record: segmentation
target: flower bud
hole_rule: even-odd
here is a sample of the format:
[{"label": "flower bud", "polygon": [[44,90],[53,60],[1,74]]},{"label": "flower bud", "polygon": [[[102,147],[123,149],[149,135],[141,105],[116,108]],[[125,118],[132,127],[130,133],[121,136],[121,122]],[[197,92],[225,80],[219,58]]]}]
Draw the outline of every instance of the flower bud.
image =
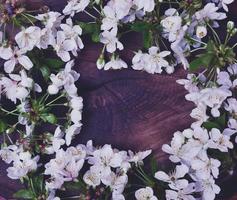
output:
[{"label": "flower bud", "polygon": [[234,36],[237,32],[237,28],[234,28],[231,32],[231,34],[230,32],[231,36]]},{"label": "flower bud", "polygon": [[52,95],[54,95],[58,93],[59,91],[58,87],[54,85],[50,85],[48,88],[48,93]]},{"label": "flower bud", "polygon": [[98,6],[99,5],[101,0],[95,0],[95,2]]},{"label": "flower bud", "polygon": [[234,27],[234,22],[232,21],[228,21],[227,26],[227,30],[228,32],[232,30]]},{"label": "flower bud", "polygon": [[98,59],[96,64],[98,69],[102,69],[103,68],[105,64],[104,56],[102,53]]}]

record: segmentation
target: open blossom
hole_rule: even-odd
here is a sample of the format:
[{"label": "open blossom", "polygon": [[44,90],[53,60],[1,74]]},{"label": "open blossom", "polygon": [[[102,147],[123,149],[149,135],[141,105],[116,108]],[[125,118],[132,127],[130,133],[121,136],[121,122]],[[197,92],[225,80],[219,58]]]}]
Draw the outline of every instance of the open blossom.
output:
[{"label": "open blossom", "polygon": [[202,180],[196,183],[196,187],[197,191],[202,191],[202,199],[205,200],[214,200],[216,195],[220,193],[220,187],[214,183],[216,182],[214,180],[211,176],[210,178]]},{"label": "open blossom", "polygon": [[114,11],[116,15],[119,20],[123,19],[126,15],[127,16],[130,10],[133,5],[133,0],[111,0],[113,1],[109,1],[107,5],[114,10]]},{"label": "open blossom", "polygon": [[201,39],[205,37],[207,34],[207,30],[205,26],[198,26],[196,30],[196,36]]},{"label": "open blossom", "polygon": [[146,12],[152,12],[154,10],[155,6],[155,1],[153,0],[149,0],[145,1],[141,0],[134,0],[133,4],[134,3],[138,8],[138,9],[142,9]]},{"label": "open blossom", "polygon": [[[128,183],[128,176],[126,174],[122,174],[122,175],[118,173],[119,174],[117,174],[113,172],[112,172],[108,175],[103,177],[102,182],[107,186],[109,186],[112,191],[112,195],[115,196],[122,195],[123,192],[127,183]],[[112,199],[116,200],[115,198]],[[121,196],[120,197],[121,199]]]},{"label": "open blossom", "polygon": [[58,151],[59,150],[61,146],[65,144],[65,140],[63,138],[64,134],[60,128],[61,127],[57,127],[55,130],[55,132],[51,139],[50,139],[52,144],[50,146],[46,147],[46,152],[49,154],[53,154],[53,153]]},{"label": "open blossom", "polygon": [[185,165],[177,165],[175,171],[169,174],[164,173],[166,172],[160,171],[156,172],[155,174],[155,178],[162,181],[169,183],[169,187],[173,189],[182,189],[187,187],[188,186],[188,182],[187,180],[183,178],[189,171],[189,168]]},{"label": "open blossom", "polygon": [[0,57],[5,60],[7,60],[4,64],[4,68],[5,72],[9,73],[13,72],[14,69],[17,64],[19,64],[23,66],[24,68],[28,70],[32,68],[33,66],[33,64],[29,58],[25,55],[26,51],[25,49],[19,49],[16,47],[13,49],[12,50],[9,46],[8,48],[0,47]]},{"label": "open blossom", "polygon": [[112,145],[104,145],[103,147],[93,152],[93,156],[89,158],[88,162],[93,165],[102,167],[105,171],[110,171],[111,166],[113,168],[115,168],[120,167],[123,161],[123,159],[122,155],[118,152],[114,152],[114,151],[111,146]]},{"label": "open blossom", "polygon": [[54,46],[54,48],[57,54],[62,60],[62,61],[67,62],[70,60],[70,54],[69,52],[74,50],[75,46],[71,46],[71,41],[66,40],[66,36],[64,32],[62,31],[58,31],[57,33],[56,42]]},{"label": "open blossom", "polygon": [[167,34],[170,42],[174,42],[176,39],[179,31],[180,31],[182,24],[182,18],[175,13],[177,13],[175,9],[169,9],[166,11],[166,15],[168,15],[162,20],[161,21],[161,25],[162,25],[164,29],[163,31],[166,37]]},{"label": "open blossom", "polygon": [[123,50],[124,47],[122,43],[118,40],[117,35],[118,34],[114,31],[105,31],[101,34],[100,41],[107,46],[106,47],[107,52],[112,53],[114,53],[117,49],[122,50]]},{"label": "open blossom", "polygon": [[231,141],[230,142],[230,137],[221,133],[218,129],[214,128],[213,128],[210,133],[210,138],[211,136],[212,141],[209,145],[211,149],[212,148],[218,149],[222,152],[228,152],[228,148],[232,149],[233,147],[233,145]]},{"label": "open blossom", "polygon": [[228,6],[226,6],[234,2],[234,0],[220,0],[220,4],[226,12],[230,11],[228,10]]},{"label": "open blossom", "polygon": [[222,20],[226,18],[226,14],[222,12],[217,12],[219,8],[213,3],[210,3],[206,4],[204,8],[201,10],[197,12],[196,13],[195,15],[198,21],[207,20]]},{"label": "open blossom", "polygon": [[90,169],[91,170],[89,170],[84,174],[83,179],[86,184],[93,187],[99,186],[101,182],[101,172],[100,168],[92,166]]},{"label": "open blossom", "polygon": [[103,9],[104,14],[105,16],[102,21],[101,30],[106,31],[114,31],[112,32],[117,33],[118,28],[117,25],[118,27],[118,22],[119,20],[116,14],[114,9],[109,6],[105,6]]},{"label": "open blossom", "polygon": [[141,165],[143,164],[143,160],[147,157],[152,153],[152,150],[146,150],[148,151],[144,151],[136,153],[135,154],[131,151],[129,151],[129,162],[132,162],[136,164],[137,165]]},{"label": "open blossom", "polygon": [[214,178],[218,178],[219,172],[219,168],[221,164],[220,161],[212,158],[209,159],[205,158],[198,158],[191,161],[192,170],[193,168],[195,171],[196,169],[195,174],[199,179],[208,179],[212,174]]},{"label": "open blossom", "polygon": [[65,132],[66,132],[65,139],[67,147],[68,146],[70,145],[72,140],[74,136],[80,133],[82,124],[78,122],[77,124],[71,125],[71,126],[67,128]]},{"label": "open blossom", "polygon": [[170,154],[169,159],[173,162],[175,163],[180,162],[180,157],[182,157],[182,149],[181,149],[185,141],[185,139],[184,135],[180,132],[175,132],[173,137],[171,141],[171,145],[165,144],[162,146],[162,150],[167,153]]},{"label": "open blossom", "polygon": [[11,146],[3,147],[0,151],[0,156],[3,161],[8,164],[9,164],[13,161],[14,161],[17,156],[18,148],[16,145],[9,145]]},{"label": "open blossom", "polygon": [[178,190],[168,190],[164,191],[166,192],[166,200],[196,200],[196,198],[191,194],[195,192],[195,185],[194,183],[190,183],[186,188]]},{"label": "open blossom", "polygon": [[156,196],[154,196],[154,192],[153,192],[152,188],[148,187],[144,188],[142,188],[138,190],[135,192],[135,196],[137,200],[158,200]]},{"label": "open blossom", "polygon": [[37,44],[39,41],[41,34],[41,29],[39,27],[35,26],[31,26],[31,27],[24,29],[15,36],[15,38],[16,42],[21,49],[26,49],[28,51],[32,50]]},{"label": "open blossom", "polygon": [[74,83],[79,79],[80,74],[73,70],[72,71],[73,64],[74,66],[74,62],[73,60],[69,62],[66,65],[64,70],[59,72],[58,74],[52,74],[50,75],[50,79],[52,82],[52,83],[48,88],[48,92],[51,94],[56,94],[58,93],[60,89],[64,88],[68,95],[71,96],[77,96],[77,89]]},{"label": "open blossom", "polygon": [[10,78],[4,77],[3,76],[0,80],[0,85],[1,85],[3,89],[3,93],[5,93],[6,97],[15,103],[17,99],[22,100],[24,100],[28,95],[30,91],[30,90],[34,85],[33,86],[33,81],[32,79],[27,77],[27,75],[25,71],[21,71],[20,74],[21,75],[13,74],[9,74]]},{"label": "open blossom", "polygon": [[230,88],[234,85],[233,84],[230,78],[230,74],[229,73],[225,71],[221,71],[217,76],[217,83],[223,88],[229,89]]},{"label": "open blossom", "polygon": [[66,24],[61,24],[60,26],[65,35],[66,39],[64,42],[65,43],[67,43],[67,45],[73,47],[73,48],[72,52],[74,56],[77,56],[77,50],[79,49],[83,49],[84,47],[84,46],[80,37],[78,37],[82,34],[82,30],[80,26],[78,25],[73,26],[73,23],[71,18],[69,18],[66,20]]},{"label": "open blossom", "polygon": [[60,26],[61,22],[64,17],[60,14],[62,13],[56,12],[51,11],[43,14],[38,14],[35,18],[39,20],[44,24],[46,29],[50,29],[54,30],[56,28]]},{"label": "open blossom", "polygon": [[12,179],[18,179],[22,178],[28,174],[28,173],[37,169],[37,163],[39,159],[39,156],[32,158],[32,155],[27,151],[23,151],[23,149],[24,148],[13,145],[6,147],[1,150],[0,151],[0,157],[7,163],[13,163],[13,166],[8,168],[7,170],[8,174],[8,177]]},{"label": "open blossom", "polygon": [[224,101],[227,97],[231,96],[231,91],[221,88],[206,88],[198,92],[191,93],[187,95],[186,94],[186,99],[190,101],[192,101],[197,105],[201,103],[202,103],[205,105],[206,105],[211,108],[211,114],[215,117],[221,116],[220,115],[219,109]]},{"label": "open blossom", "polygon": [[77,157],[72,154],[72,151],[64,150],[61,149],[56,152],[56,156],[55,159],[51,159],[45,166],[45,170],[44,174],[46,175],[50,175],[51,176],[51,180],[47,181],[47,187],[50,189],[57,189],[61,188],[61,187],[64,182],[71,181],[75,180],[79,175],[79,173],[84,164],[84,159],[81,159]]},{"label": "open blossom", "polygon": [[72,17],[77,13],[84,11],[87,6],[89,5],[90,1],[88,0],[69,0],[68,3],[64,9],[63,12],[64,15],[70,15]]},{"label": "open blossom", "polygon": [[193,109],[190,115],[193,118],[197,120],[198,121],[194,123],[202,124],[202,123],[207,121],[209,117],[207,114],[207,106],[203,104],[199,104],[195,109]]},{"label": "open blossom", "polygon": [[132,68],[136,70],[144,70],[149,73],[153,74],[156,73],[160,73],[164,70],[166,70],[171,67],[168,62],[165,59],[166,56],[170,55],[170,53],[169,51],[165,51],[159,52],[159,49],[156,47],[152,47],[150,48],[149,49],[149,54],[147,53],[142,53],[140,50],[138,53],[137,52],[133,58],[132,62],[133,62]]},{"label": "open blossom", "polygon": [[114,69],[115,70],[121,69],[128,68],[127,64],[123,60],[118,57],[116,58],[112,57],[111,61],[110,61],[104,65],[104,70]]}]

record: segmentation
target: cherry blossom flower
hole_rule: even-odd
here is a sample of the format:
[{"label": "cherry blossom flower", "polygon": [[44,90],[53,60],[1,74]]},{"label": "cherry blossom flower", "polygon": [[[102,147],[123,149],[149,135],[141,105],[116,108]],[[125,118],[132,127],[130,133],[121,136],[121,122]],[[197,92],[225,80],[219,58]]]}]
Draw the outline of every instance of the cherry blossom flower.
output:
[{"label": "cherry blossom flower", "polygon": [[205,37],[207,34],[207,30],[205,26],[198,26],[196,30],[196,36],[201,39]]},{"label": "cherry blossom flower", "polygon": [[93,187],[99,186],[101,182],[101,169],[98,167],[93,166],[89,169],[91,170],[89,170],[84,174],[83,179],[86,184]]},{"label": "cherry blossom flower", "polygon": [[203,158],[205,159],[195,159],[192,161],[191,162],[192,169],[196,170],[195,173],[198,178],[204,179],[208,179],[211,175],[212,174],[214,178],[217,178],[219,174],[219,168],[221,164],[219,160],[211,158],[209,159]]},{"label": "cherry blossom flower", "polygon": [[64,88],[68,95],[71,96],[77,96],[77,89],[74,84],[79,78],[80,74],[73,70],[72,71],[73,64],[74,66],[74,62],[73,60],[69,62],[66,65],[64,70],[59,72],[58,74],[52,74],[50,75],[50,79],[52,82],[53,83],[49,86],[48,90],[50,94],[57,94],[60,89]]},{"label": "cherry blossom flower", "polygon": [[[118,175],[113,172],[112,172],[107,176],[103,177],[102,181],[105,185],[110,187],[112,191],[113,194],[111,195],[115,196],[115,195],[117,196],[122,194],[128,181],[128,176],[126,174],[120,175]],[[121,196],[120,197],[121,199]]]},{"label": "cherry blossom flower", "polygon": [[53,153],[58,151],[59,150],[61,146],[65,144],[65,140],[63,138],[64,134],[60,128],[61,127],[57,127],[55,130],[54,136],[50,139],[52,144],[51,146],[47,147],[46,148],[47,153],[49,154],[53,154]]},{"label": "cherry blossom flower", "polygon": [[7,98],[16,103],[17,98],[18,99],[22,101],[23,100],[27,97],[30,91],[29,91],[33,86],[33,81],[32,79],[27,77],[27,75],[25,71],[21,71],[20,74],[20,75],[13,74],[9,74],[10,78],[4,77],[3,76],[0,80],[0,84],[3,88],[3,93],[5,93]]},{"label": "cherry blossom flower", "polygon": [[189,171],[189,168],[185,165],[177,165],[175,171],[173,173],[167,174],[165,172],[161,171],[156,172],[155,174],[155,178],[162,181],[169,183],[169,187],[173,189],[182,189],[187,187],[188,186],[188,182],[187,180],[183,178]]},{"label": "cherry blossom flower", "polygon": [[60,15],[62,14],[58,12],[49,11],[51,12],[49,12],[42,14],[38,14],[35,18],[39,20],[44,24],[46,29],[54,30],[56,28],[60,26],[61,22],[64,17],[64,16]]},{"label": "cherry blossom flower", "polygon": [[122,43],[120,42],[116,36],[118,34],[114,31],[105,31],[101,34],[100,41],[107,46],[106,47],[107,52],[112,53],[113,53],[117,50],[115,49],[123,50],[123,48],[124,48]]},{"label": "cherry blossom flower", "polygon": [[229,11],[227,5],[232,3],[233,2],[235,1],[233,0],[220,0],[220,2],[224,10],[227,12]]},{"label": "cherry blossom flower", "polygon": [[73,23],[71,18],[69,18],[66,20],[66,24],[61,24],[60,26],[66,38],[66,41],[65,39],[64,44],[67,44],[67,46],[71,46],[71,49],[73,46],[73,48],[72,52],[74,56],[77,56],[77,52],[78,48],[81,49],[85,48],[84,47],[83,43],[80,37],[78,37],[82,34],[82,30],[80,26],[78,25],[73,26]]},{"label": "cherry blossom flower", "polygon": [[211,176],[210,178],[202,180],[202,181],[196,183],[196,191],[202,191],[202,199],[205,200],[214,200],[216,195],[220,193],[220,187],[216,185],[214,180]]},{"label": "cherry blossom flower", "polygon": [[107,5],[108,6],[113,9],[116,15],[117,19],[121,20],[122,19],[126,16],[127,16],[130,10],[133,5],[133,0],[111,0],[113,1],[109,1]]},{"label": "cherry blossom flower", "polygon": [[22,49],[18,49],[16,46],[13,51],[9,46],[8,48],[0,47],[0,57],[4,59],[4,60],[8,60],[4,63],[4,68],[5,72],[9,73],[13,72],[14,69],[17,64],[19,64],[23,66],[24,68],[28,70],[32,68],[33,66],[33,64],[29,58],[25,55],[26,51],[27,50]]},{"label": "cherry blossom flower", "polygon": [[103,9],[104,14],[105,16],[102,21],[101,30],[106,31],[111,31],[117,34],[118,26],[117,28],[118,24],[119,19],[118,19],[114,9],[113,9],[109,6],[105,6]]},{"label": "cherry blossom flower", "polygon": [[[170,42],[174,42],[175,41],[177,37],[177,33],[181,28],[182,22],[182,18],[180,16],[176,15],[174,16],[169,14],[171,13],[168,12],[169,15],[165,18],[162,20],[161,21],[161,25],[163,26],[164,30],[163,29],[164,33],[164,34],[168,34],[168,38]],[[173,15],[173,12],[172,13]]]},{"label": "cherry blossom flower", "polygon": [[136,164],[137,165],[141,165],[143,164],[143,160],[147,157],[152,153],[152,150],[146,150],[148,151],[144,151],[136,153],[135,154],[131,151],[129,151],[129,162],[132,162]]},{"label": "cherry blossom flower", "polygon": [[233,145],[231,141],[230,142],[230,137],[226,135],[224,135],[220,132],[221,131],[215,128],[213,128],[210,133],[211,140],[212,140],[210,144],[209,143],[210,148],[213,148],[218,149],[222,152],[228,152],[228,148],[232,149],[233,147]]},{"label": "cherry blossom flower", "polygon": [[169,200],[195,200],[194,196],[192,196],[192,193],[195,192],[195,184],[192,183],[190,184],[185,188],[177,191],[172,190],[168,190],[164,191],[166,192],[166,199]]},{"label": "cherry blossom flower", "polygon": [[142,9],[146,12],[152,12],[154,10],[155,6],[155,1],[153,0],[149,0],[145,1],[141,0],[134,0],[134,4],[139,8],[137,9]]},{"label": "cherry blossom flower", "polygon": [[127,64],[121,59],[118,57],[116,58],[112,57],[111,61],[107,62],[104,66],[104,70],[108,70],[111,69],[117,70],[121,69],[128,68]]},{"label": "cherry blossom flower", "polygon": [[153,192],[152,188],[148,187],[144,188],[142,188],[138,190],[135,192],[135,196],[137,200],[158,200],[157,197],[154,196],[154,192]]},{"label": "cherry blossom flower", "polygon": [[31,26],[31,27],[24,29],[15,36],[15,38],[16,42],[21,49],[24,49],[28,51],[32,50],[37,44],[39,41],[41,34],[41,29],[39,27],[35,26]]},{"label": "cherry blossom flower", "polygon": [[81,128],[82,124],[80,123],[76,123],[78,124],[72,125],[65,130],[66,134],[65,139],[67,147],[68,146],[70,145],[72,140],[74,136],[80,133]]},{"label": "cherry blossom flower", "polygon": [[56,45],[55,43],[54,48],[57,54],[64,62],[68,62],[70,60],[70,56],[69,52],[74,50],[74,46],[71,46],[71,41],[66,40],[66,36],[64,32],[62,31],[58,31],[57,34],[56,41]]},{"label": "cherry blossom flower", "polygon": [[17,146],[15,145],[9,145],[11,146],[3,147],[0,151],[0,156],[3,161],[8,164],[9,164],[16,159],[18,150],[19,150]]},{"label": "cherry blossom flower", "polygon": [[226,18],[226,14],[222,12],[217,12],[217,11],[219,8],[213,3],[209,3],[205,5],[203,9],[197,12],[196,11],[195,17],[196,15],[197,20],[201,21],[210,20],[222,20]]},{"label": "cherry blossom flower", "polygon": [[63,12],[64,15],[70,15],[72,17],[77,13],[84,11],[87,6],[89,5],[90,1],[88,0],[69,0],[68,3],[64,9]]},{"label": "cherry blossom flower", "polygon": [[37,169],[37,163],[39,159],[39,156],[32,158],[32,156],[28,151],[24,152],[23,149],[17,149],[18,152],[17,153],[14,157],[13,164],[13,166],[8,168],[7,170],[8,174],[7,174],[9,178],[14,179],[19,179],[27,175],[28,173]]}]

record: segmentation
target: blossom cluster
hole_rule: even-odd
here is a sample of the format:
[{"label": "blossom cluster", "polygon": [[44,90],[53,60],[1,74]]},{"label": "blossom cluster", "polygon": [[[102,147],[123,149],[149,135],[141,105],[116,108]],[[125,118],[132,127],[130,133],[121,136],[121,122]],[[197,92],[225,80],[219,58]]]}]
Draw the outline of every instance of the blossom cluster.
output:
[{"label": "blossom cluster", "polygon": [[[21,26],[14,38],[8,38],[5,30],[0,30],[0,58],[4,61],[0,76],[0,94],[3,98],[11,101],[15,107],[9,112],[7,104],[0,108],[0,117],[6,117],[11,116],[13,120],[6,123],[0,119],[0,130],[4,135],[4,140],[0,153],[0,157],[8,164],[13,164],[7,170],[9,179],[21,179],[23,183],[30,185],[30,189],[16,194],[16,198],[22,198],[21,193],[29,194],[28,199],[36,199],[59,200],[59,193],[66,188],[69,183],[80,184],[80,198],[88,199],[92,198],[90,192],[105,199],[122,200],[127,199],[126,190],[133,186],[129,177],[130,172],[140,180],[142,184],[136,184],[131,197],[140,200],[152,200],[163,199],[159,191],[164,190],[166,200],[191,200],[195,199],[212,200],[221,192],[215,181],[220,174],[222,161],[216,156],[219,152],[228,154],[234,147],[234,136],[237,132],[237,102],[236,98],[237,76],[237,64],[233,50],[237,45],[229,47],[228,42],[237,31],[232,21],[227,23],[227,36],[223,44],[215,31],[219,26],[218,21],[227,18],[228,6],[234,0],[209,1],[205,3],[195,2],[190,4],[185,1],[181,3],[177,1],[173,8],[170,1],[140,0],[110,0],[105,5],[103,1],[77,0],[69,0],[62,13],[48,10],[32,15],[23,9],[16,11],[12,10],[16,3],[6,3],[5,17],[0,27],[8,21]],[[158,167],[153,175],[146,174],[142,168],[143,160],[151,154],[151,150],[136,153],[114,149],[108,144],[101,147],[94,147],[91,140],[85,145],[71,146],[72,141],[80,132],[82,125],[82,119],[83,99],[78,94],[77,82],[81,75],[73,68],[78,54],[84,47],[81,37],[84,33],[92,35],[92,40],[104,44],[97,62],[97,68],[107,70],[128,68],[128,64],[120,58],[119,51],[123,50],[125,45],[121,41],[121,37],[130,31],[140,32],[143,36],[144,47],[134,53],[131,68],[153,74],[165,72],[169,74],[174,73],[177,65],[181,63],[186,70],[197,68],[202,71],[199,75],[188,74],[188,78],[176,81],[184,86],[188,93],[185,98],[196,106],[192,111],[190,115],[195,121],[190,128],[175,132],[170,144],[164,144],[162,150],[169,154],[169,158],[176,166],[173,172],[167,173]],[[74,17],[79,13],[85,13],[93,20],[89,23],[75,21]],[[191,52],[207,51],[191,63],[187,59]],[[35,191],[34,177],[42,177],[42,187],[40,191]],[[54,132],[40,130],[45,124],[53,124]],[[56,116],[53,108],[61,107],[64,111],[63,116]],[[160,8],[166,4],[170,5],[163,15]],[[12,133],[19,135],[17,140],[10,139]],[[209,32],[213,34],[212,39],[206,43]],[[17,21],[19,16],[28,22]]]}]

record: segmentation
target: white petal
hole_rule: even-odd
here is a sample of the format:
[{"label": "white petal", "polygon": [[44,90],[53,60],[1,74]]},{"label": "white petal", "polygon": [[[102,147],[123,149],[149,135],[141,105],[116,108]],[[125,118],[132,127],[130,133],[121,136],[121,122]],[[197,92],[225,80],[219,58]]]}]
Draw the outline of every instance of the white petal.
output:
[{"label": "white petal", "polygon": [[4,71],[7,73],[11,73],[13,71],[16,64],[16,63],[15,59],[13,59],[6,61],[4,64]]},{"label": "white petal", "polygon": [[28,70],[32,68],[33,67],[33,63],[31,61],[28,57],[23,55],[24,56],[20,56],[18,59],[19,63],[26,69]]}]

